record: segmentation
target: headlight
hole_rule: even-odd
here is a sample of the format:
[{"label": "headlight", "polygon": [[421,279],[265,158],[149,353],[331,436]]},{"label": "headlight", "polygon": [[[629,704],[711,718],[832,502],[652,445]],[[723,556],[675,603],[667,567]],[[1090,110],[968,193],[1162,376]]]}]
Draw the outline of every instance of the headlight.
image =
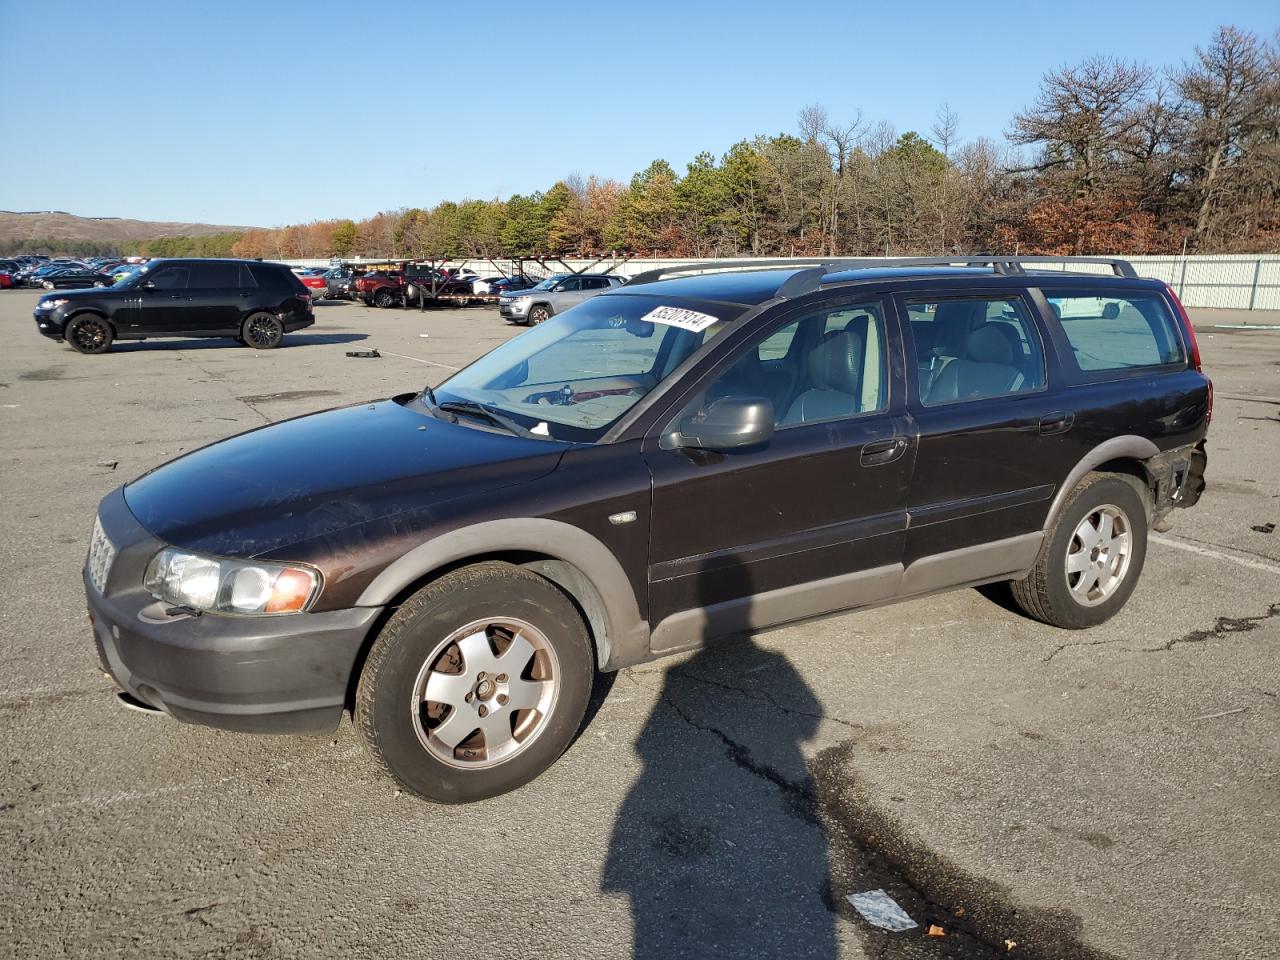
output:
[{"label": "headlight", "polygon": [[69,302],[69,298],[60,298],[56,299],[45,299],[38,302],[37,309],[42,310],[53,310]]},{"label": "headlight", "polygon": [[321,575],[311,568],[287,564],[208,557],[175,548],[165,548],[153,558],[146,571],[144,585],[151,594],[163,602],[207,612],[247,616],[271,616],[297,613],[306,610],[319,591]]}]

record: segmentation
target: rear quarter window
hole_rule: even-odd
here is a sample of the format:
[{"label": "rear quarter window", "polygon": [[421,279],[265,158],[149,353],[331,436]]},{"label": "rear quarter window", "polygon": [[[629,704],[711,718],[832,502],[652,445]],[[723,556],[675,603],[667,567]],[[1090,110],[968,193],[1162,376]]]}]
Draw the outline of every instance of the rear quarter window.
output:
[{"label": "rear quarter window", "polygon": [[1082,373],[1161,367],[1186,361],[1176,323],[1165,300],[1155,294],[1096,292],[1061,294],[1046,290],[1045,295],[1070,347],[1077,366]]}]

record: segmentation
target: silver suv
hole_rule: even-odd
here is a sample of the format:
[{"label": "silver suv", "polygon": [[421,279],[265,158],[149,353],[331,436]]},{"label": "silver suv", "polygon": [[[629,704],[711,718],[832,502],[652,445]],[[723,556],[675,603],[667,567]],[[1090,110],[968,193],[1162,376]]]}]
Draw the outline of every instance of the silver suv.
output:
[{"label": "silver suv", "polygon": [[625,284],[627,278],[612,275],[590,274],[554,274],[529,289],[499,298],[499,314],[510,322],[532,325],[541,323],[556,314],[563,312],[578,303]]}]

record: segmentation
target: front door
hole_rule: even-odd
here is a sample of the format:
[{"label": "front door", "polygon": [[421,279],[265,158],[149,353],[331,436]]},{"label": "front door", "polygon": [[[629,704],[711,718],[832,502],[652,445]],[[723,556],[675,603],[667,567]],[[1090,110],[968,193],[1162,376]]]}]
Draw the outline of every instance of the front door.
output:
[{"label": "front door", "polygon": [[188,331],[187,297],[191,268],[186,264],[165,264],[147,274],[138,286],[139,301],[136,332],[142,336],[160,336]]},{"label": "front door", "polygon": [[[906,524],[906,501],[914,450],[901,393],[901,341],[880,300],[853,300],[846,296],[779,317],[705,376],[693,394],[645,440],[645,458],[653,479],[649,574],[652,645],[660,653],[694,646],[715,636],[743,632],[863,604],[893,595],[900,579]],[[772,440],[760,447],[719,453],[670,447],[670,432],[686,418],[725,396],[766,397],[774,407],[776,424]]]},{"label": "front door", "polygon": [[1030,566],[1039,548],[1040,531],[1058,480],[1071,469],[1061,463],[1073,447],[1062,440],[1075,426],[1059,392],[1049,389],[1060,379],[1052,351],[1046,354],[1045,339],[1026,291],[1014,290],[975,295],[900,297],[897,310],[906,320],[914,363],[910,365],[909,406],[920,436],[908,507],[911,520],[906,547],[905,593],[920,593],[963,582],[973,582]]}]

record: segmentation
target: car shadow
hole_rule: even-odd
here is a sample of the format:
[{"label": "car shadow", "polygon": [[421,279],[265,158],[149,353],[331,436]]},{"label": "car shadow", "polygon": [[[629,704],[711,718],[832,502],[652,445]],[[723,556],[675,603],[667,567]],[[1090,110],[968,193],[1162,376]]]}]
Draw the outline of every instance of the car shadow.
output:
[{"label": "car shadow", "polygon": [[[249,349],[233,338],[151,339],[143,341],[117,341],[112,344],[110,352],[121,353],[175,350]],[[354,343],[367,339],[369,334],[359,333],[287,333],[276,350],[284,350],[300,347]]]},{"label": "car shadow", "polygon": [[[616,817],[601,890],[629,897],[633,920],[634,958],[831,958],[837,954],[836,917],[829,905],[828,842],[801,744],[813,738],[823,714],[821,704],[786,657],[761,647],[750,636],[709,646],[665,672],[660,696],[634,746],[643,767]],[[736,561],[697,573],[699,600],[703,607],[729,597],[752,596],[748,567]]]}]

